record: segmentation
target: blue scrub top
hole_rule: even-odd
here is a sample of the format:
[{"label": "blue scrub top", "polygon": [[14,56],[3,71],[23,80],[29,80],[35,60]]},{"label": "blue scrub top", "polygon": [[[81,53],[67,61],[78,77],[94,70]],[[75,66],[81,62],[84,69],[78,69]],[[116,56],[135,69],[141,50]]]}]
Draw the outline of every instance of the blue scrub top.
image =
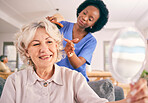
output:
[{"label": "blue scrub top", "polygon": [[[86,61],[87,62],[82,65],[82,66],[76,69],[73,68],[69,61],[67,56],[63,59],[57,63],[60,66],[64,66],[69,68],[73,70],[75,70],[82,73],[84,77],[85,77],[87,81],[89,81],[88,77],[86,73],[86,64],[87,63],[89,66],[90,64],[92,59],[92,55],[96,47],[97,42],[94,36],[90,33],[89,33],[82,39],[80,40],[82,41],[77,42],[79,43],[74,44],[75,52],[78,57],[80,57],[80,56],[86,59]],[[61,22],[64,26],[64,27],[60,29],[60,32],[63,34],[64,38],[71,40],[72,40],[72,34],[74,23],[72,23],[65,21],[61,21],[60,24]],[[63,41],[63,44],[65,48],[67,42],[65,41]]]}]

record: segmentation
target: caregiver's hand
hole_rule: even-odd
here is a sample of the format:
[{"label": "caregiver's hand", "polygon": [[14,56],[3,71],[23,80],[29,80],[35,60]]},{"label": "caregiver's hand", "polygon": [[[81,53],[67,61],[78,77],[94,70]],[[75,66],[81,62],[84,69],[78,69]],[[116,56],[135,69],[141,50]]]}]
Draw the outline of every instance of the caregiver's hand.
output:
[{"label": "caregiver's hand", "polygon": [[57,22],[57,18],[53,16],[48,17],[50,16],[48,16],[45,18],[52,22]]},{"label": "caregiver's hand", "polygon": [[46,18],[46,19],[55,24],[56,24],[59,29],[63,27],[63,25],[61,23],[57,22],[57,18],[53,16],[49,17],[48,15]]},{"label": "caregiver's hand", "polygon": [[64,50],[65,50],[66,53],[68,57],[69,57],[73,56],[75,48],[74,47],[74,43],[77,43],[79,39],[78,38],[71,40],[65,39],[64,37],[64,39],[67,43]]}]

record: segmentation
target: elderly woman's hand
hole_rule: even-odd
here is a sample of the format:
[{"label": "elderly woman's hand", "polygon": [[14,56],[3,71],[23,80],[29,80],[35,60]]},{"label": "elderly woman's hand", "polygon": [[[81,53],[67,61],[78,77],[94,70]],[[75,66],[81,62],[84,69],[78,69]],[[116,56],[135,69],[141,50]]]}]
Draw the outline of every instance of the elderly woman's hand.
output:
[{"label": "elderly woman's hand", "polygon": [[64,39],[67,43],[64,50],[65,50],[66,53],[68,57],[74,56],[73,55],[75,49],[74,46],[74,43],[77,43],[79,39],[78,38],[71,40],[65,39],[64,37]]},{"label": "elderly woman's hand", "polygon": [[131,90],[127,96],[127,97],[126,100],[127,98],[127,103],[148,103],[148,92],[147,81],[145,79],[141,79],[133,85],[131,83]]}]

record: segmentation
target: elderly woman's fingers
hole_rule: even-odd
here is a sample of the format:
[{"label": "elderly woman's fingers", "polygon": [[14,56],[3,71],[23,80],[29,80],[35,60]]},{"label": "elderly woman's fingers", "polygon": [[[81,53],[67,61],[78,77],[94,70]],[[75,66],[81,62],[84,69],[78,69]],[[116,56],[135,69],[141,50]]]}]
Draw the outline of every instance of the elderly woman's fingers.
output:
[{"label": "elderly woman's fingers", "polygon": [[145,87],[147,87],[147,81],[144,79],[140,79],[139,81],[138,79],[138,83],[137,81],[132,88],[131,87],[132,93],[132,95],[136,95],[135,94],[133,91],[137,90],[136,91],[138,92],[136,92],[137,94],[140,90],[141,92],[141,88],[142,89]]},{"label": "elderly woman's fingers", "polygon": [[[148,91],[147,87],[143,87],[145,88],[141,89],[141,91],[139,91],[136,95],[131,97],[131,101],[133,102],[147,100],[148,98]],[[143,103],[145,102],[140,102]]]},{"label": "elderly woman's fingers", "polygon": [[135,101],[127,102],[130,103],[148,103],[148,98],[142,98],[142,99]]},{"label": "elderly woman's fingers", "polygon": [[148,99],[148,92],[147,81],[143,79],[140,79],[139,81],[134,84],[134,86],[132,86],[131,91],[128,96],[129,100],[130,98],[131,103],[134,103],[132,102],[137,103],[144,103],[146,102],[142,102],[140,101],[144,101]]}]

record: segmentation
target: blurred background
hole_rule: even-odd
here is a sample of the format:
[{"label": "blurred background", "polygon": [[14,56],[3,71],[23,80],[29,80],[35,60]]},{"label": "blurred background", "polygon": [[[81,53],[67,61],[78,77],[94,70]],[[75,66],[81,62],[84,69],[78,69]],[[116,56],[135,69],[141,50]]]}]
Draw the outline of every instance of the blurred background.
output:
[{"label": "blurred background", "polygon": [[[85,0],[0,0],[0,55],[4,54],[8,56],[8,64],[12,71],[16,68],[20,68],[22,64],[18,54],[17,54],[13,44],[15,31],[16,33],[22,25],[27,23],[33,20],[34,19],[46,16],[58,15],[59,17],[63,16],[61,20],[71,21],[72,22],[76,22],[76,10],[79,4],[83,2]],[[93,58],[91,66],[92,67],[88,66],[93,70],[101,70],[108,71],[108,65],[109,67],[108,60],[110,43],[115,33],[122,28],[127,27],[134,27],[141,31],[145,39],[147,39],[148,37],[148,0],[103,0],[106,4],[109,10],[109,21],[102,30],[93,34],[96,38],[98,42]]]}]

